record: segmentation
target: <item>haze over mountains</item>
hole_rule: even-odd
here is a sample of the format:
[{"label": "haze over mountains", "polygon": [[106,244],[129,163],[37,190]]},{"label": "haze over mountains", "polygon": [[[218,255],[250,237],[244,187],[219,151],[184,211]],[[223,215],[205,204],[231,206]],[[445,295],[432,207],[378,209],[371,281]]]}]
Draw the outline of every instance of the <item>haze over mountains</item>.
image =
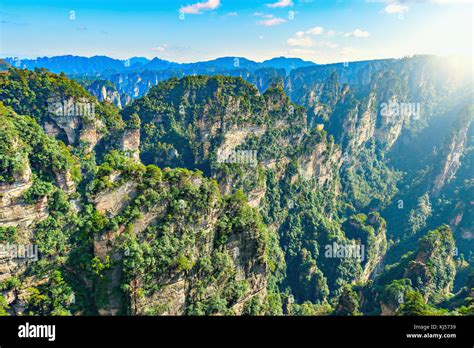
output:
[{"label": "haze over mountains", "polygon": [[257,62],[241,57],[223,57],[208,61],[191,63],[177,63],[157,58],[149,59],[142,57],[135,57],[124,60],[115,59],[105,56],[83,57],[66,55],[53,57],[39,57],[35,59],[29,59],[5,58],[6,63],[18,68],[28,69],[43,68],[55,73],[64,73],[82,84],[90,92],[100,100],[107,100],[121,108],[128,104],[134,99],[147,93],[151,86],[170,78],[197,75],[218,75],[237,76],[256,85],[262,93],[266,90],[270,82],[276,79],[284,80],[292,70],[304,67],[316,66],[315,63],[296,58],[278,57],[261,62]]},{"label": "haze over mountains", "polygon": [[134,57],[124,60],[116,59],[105,56],[81,57],[82,56],[63,55],[65,56],[43,57],[39,57],[35,59],[21,59],[9,57],[4,59],[10,64],[16,67],[32,69],[37,68],[45,68],[53,72],[58,73],[62,72],[72,75],[95,75],[99,74],[103,76],[115,73],[138,72],[149,70],[161,70],[174,69],[186,71],[188,74],[210,72],[219,70],[242,69],[256,70],[262,68],[270,68],[283,69],[287,72],[300,67],[313,66],[315,63],[296,58],[278,57],[261,62],[257,62],[241,57],[223,57],[208,61],[189,63],[178,63],[165,60],[156,57],[152,59],[148,59],[143,57]]},{"label": "haze over mountains", "polygon": [[[105,56],[84,57],[66,55],[53,57],[40,57],[36,59],[19,60],[15,58],[6,58],[2,69],[6,69],[9,65],[19,68],[28,69],[43,68],[55,73],[64,73],[81,84],[100,101],[108,101],[121,108],[126,106],[135,99],[144,96],[152,86],[156,85],[160,82],[174,77],[181,78],[185,76],[204,75],[219,75],[240,77],[256,86],[262,94],[273,83],[280,82],[284,84],[285,89],[295,102],[304,104],[312,102],[300,99],[307,97],[312,98],[308,93],[308,82],[322,78],[326,78],[334,72],[338,73],[343,83],[357,83],[363,86],[368,84],[374,71],[382,69],[403,68],[404,59],[387,59],[327,64],[320,65],[297,58],[279,57],[264,61],[259,63],[242,57],[223,57],[208,61],[191,63],[176,63],[157,58],[149,59],[142,57],[135,57],[125,60],[114,59]],[[426,60],[431,61],[443,69],[443,76],[447,76],[452,69],[458,71],[470,66],[469,61],[457,59],[454,63],[451,59],[426,56],[419,56],[418,61]],[[457,72],[455,76],[463,76]]]}]

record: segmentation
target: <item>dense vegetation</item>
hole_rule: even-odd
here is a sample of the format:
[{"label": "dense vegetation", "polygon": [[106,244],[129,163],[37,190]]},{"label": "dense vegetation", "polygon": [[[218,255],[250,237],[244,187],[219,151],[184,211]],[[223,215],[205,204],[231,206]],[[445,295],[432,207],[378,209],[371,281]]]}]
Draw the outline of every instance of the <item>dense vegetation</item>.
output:
[{"label": "dense vegetation", "polygon": [[[456,109],[457,118],[437,150],[418,162],[427,149],[416,149],[404,163],[398,158],[411,138],[434,126],[429,121],[393,125],[380,119],[379,104],[395,96],[401,101],[418,94],[434,110],[434,96],[445,97],[432,80],[432,92],[413,90],[410,72],[421,64],[418,58],[406,61],[408,73],[400,77],[393,71],[403,62],[375,64],[374,84],[357,84],[357,66],[352,74],[322,71],[319,67],[308,68],[307,84],[291,92],[293,99],[303,102],[307,109],[292,102],[285,92],[285,81],[276,78],[263,93],[240,77],[198,76],[163,81],[122,110],[106,102],[99,102],[76,82],[42,69],[31,71],[11,68],[0,75],[0,243],[37,245],[39,260],[16,264],[8,274],[0,274],[0,314],[63,315],[91,315],[100,314],[151,315],[174,314],[196,315],[237,314],[260,315],[465,315],[473,312],[472,240],[465,237],[472,227],[472,208],[467,199],[472,192],[472,108]],[[77,125],[68,124],[51,114],[47,100],[57,98],[94,104],[93,119],[84,119]],[[449,177],[453,152],[459,149],[460,161],[455,176]],[[222,151],[230,151],[233,155],[222,160]],[[406,137],[402,145],[391,137]],[[308,93],[318,91],[317,102]],[[342,74],[348,84],[340,83]],[[236,153],[254,155],[238,157]]]}]

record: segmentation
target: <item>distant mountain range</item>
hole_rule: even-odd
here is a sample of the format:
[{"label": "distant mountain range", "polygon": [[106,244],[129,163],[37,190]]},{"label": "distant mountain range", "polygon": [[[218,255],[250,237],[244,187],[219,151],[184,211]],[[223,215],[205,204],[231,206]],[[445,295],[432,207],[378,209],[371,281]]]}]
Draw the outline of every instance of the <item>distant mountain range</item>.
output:
[{"label": "distant mountain range", "polygon": [[208,61],[189,63],[181,63],[173,62],[157,58],[149,59],[142,57],[135,57],[125,60],[116,59],[105,56],[81,57],[82,56],[64,55],[65,56],[43,57],[39,57],[35,59],[20,59],[13,57],[8,57],[4,60],[15,67],[32,69],[37,68],[45,68],[55,73],[59,73],[63,72],[69,75],[87,75],[91,76],[100,75],[105,77],[115,73],[137,73],[149,70],[174,70],[187,71],[186,76],[189,72],[204,73],[210,73],[222,70],[242,69],[255,70],[262,68],[269,68],[284,69],[287,75],[293,69],[317,65],[315,63],[296,58],[277,57],[261,62],[257,62],[241,57],[223,57]]},{"label": "distant mountain range", "polygon": [[33,70],[37,68],[44,68],[54,73],[65,73],[68,77],[76,80],[84,86],[101,101],[107,100],[121,107],[126,105],[136,98],[145,95],[151,87],[162,81],[175,77],[179,78],[196,75],[220,75],[240,77],[257,86],[260,92],[264,92],[273,81],[284,81],[291,72],[299,68],[307,68],[319,66],[314,63],[297,58],[276,57],[262,62],[257,62],[241,57],[223,57],[208,61],[189,63],[178,63],[157,58],[149,59],[142,57],[135,57],[125,60],[114,59],[106,56],[83,57],[68,55],[50,57],[42,57],[22,60],[10,57],[0,60],[0,70],[6,70],[10,65],[17,68]]}]

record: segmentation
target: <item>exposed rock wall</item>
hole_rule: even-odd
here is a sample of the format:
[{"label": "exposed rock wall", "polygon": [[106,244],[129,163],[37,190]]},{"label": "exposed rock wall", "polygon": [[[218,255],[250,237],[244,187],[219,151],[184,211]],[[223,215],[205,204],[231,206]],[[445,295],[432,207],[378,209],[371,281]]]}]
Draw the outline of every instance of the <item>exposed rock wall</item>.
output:
[{"label": "exposed rock wall", "polygon": [[434,196],[437,197],[446,183],[453,179],[461,164],[460,159],[464,152],[466,145],[468,131],[471,125],[474,114],[474,108],[471,107],[470,109],[466,109],[457,121],[452,133],[445,144],[441,154],[441,164],[438,173],[433,182],[431,191]]},{"label": "exposed rock wall", "polygon": [[17,175],[15,183],[0,185],[0,225],[5,227],[12,226],[19,227],[25,229],[48,216],[47,199],[46,197],[33,204],[23,203],[22,196],[32,185],[31,170],[29,164],[27,163],[24,168],[23,172]]}]

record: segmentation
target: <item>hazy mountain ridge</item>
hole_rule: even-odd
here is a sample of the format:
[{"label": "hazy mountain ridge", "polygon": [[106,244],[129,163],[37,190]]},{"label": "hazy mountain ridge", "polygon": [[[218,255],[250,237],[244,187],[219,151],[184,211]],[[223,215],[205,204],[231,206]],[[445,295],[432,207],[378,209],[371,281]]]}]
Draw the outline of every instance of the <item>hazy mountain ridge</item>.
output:
[{"label": "hazy mountain ridge", "polygon": [[[32,70],[36,68],[45,68],[52,72],[65,74],[78,80],[86,86],[91,93],[100,100],[112,101],[115,105],[122,107],[129,103],[132,99],[143,96],[153,86],[164,80],[174,77],[182,77],[192,75],[216,75],[239,76],[256,85],[263,93],[274,78],[283,79],[294,69],[316,65],[298,58],[278,57],[261,62],[257,62],[241,57],[223,57],[208,61],[189,63],[177,63],[157,58],[150,59],[136,57],[125,60],[119,60],[104,56],[84,57],[67,55],[69,56],[43,57],[32,59],[5,58],[6,62],[12,66],[20,68],[26,68]],[[115,86],[107,84],[105,94],[102,90],[103,86],[96,86],[104,80],[110,80]]]},{"label": "hazy mountain ridge", "polygon": [[261,62],[257,62],[241,57],[225,57],[217,58],[212,60],[189,63],[177,63],[158,58],[149,59],[141,57],[135,57],[123,60],[111,58],[106,56],[83,57],[79,56],[65,55],[67,56],[40,57],[33,59],[23,59],[8,57],[3,59],[13,66],[20,68],[27,68],[31,70],[35,68],[45,68],[53,72],[58,73],[62,72],[68,75],[75,75],[98,76],[106,77],[114,73],[136,73],[148,70],[163,70],[172,69],[190,71],[186,74],[192,74],[198,71],[203,74],[206,72],[210,73],[219,70],[243,69],[254,70],[261,68],[269,68],[284,69],[288,72],[293,69],[316,64],[297,58],[292,58],[280,57],[267,60]]}]

